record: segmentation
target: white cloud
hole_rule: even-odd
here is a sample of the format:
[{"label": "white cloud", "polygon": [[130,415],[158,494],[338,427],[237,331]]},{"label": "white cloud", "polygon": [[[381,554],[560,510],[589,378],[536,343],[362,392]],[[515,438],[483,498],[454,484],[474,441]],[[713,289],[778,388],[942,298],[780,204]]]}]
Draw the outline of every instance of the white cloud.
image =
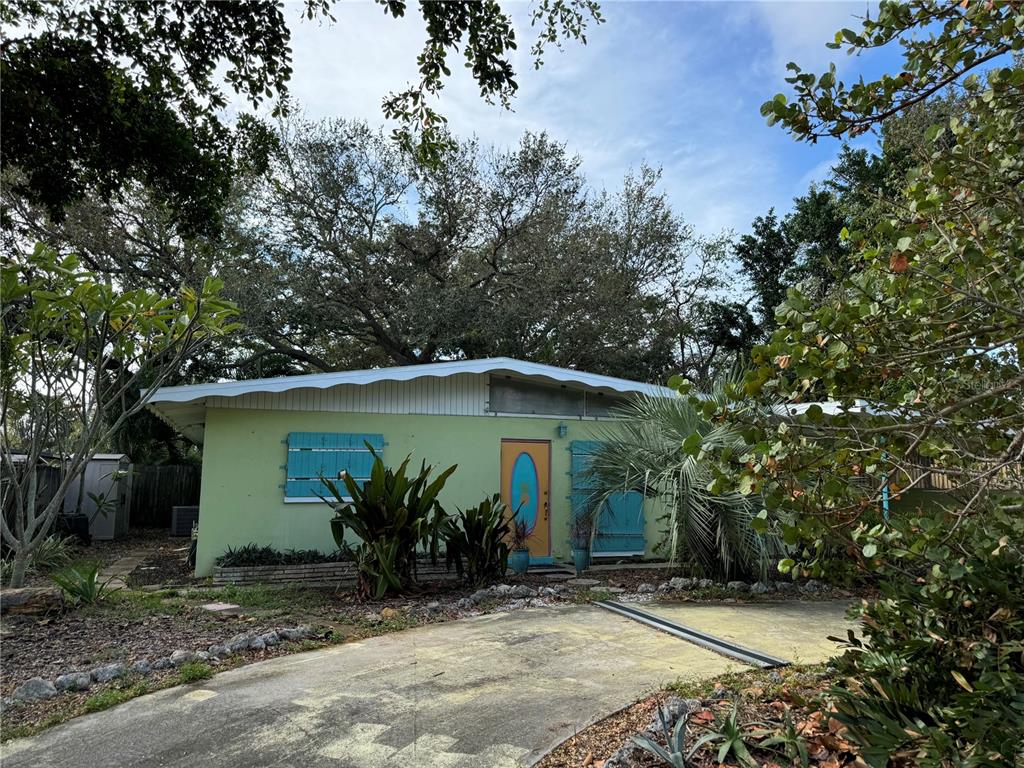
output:
[{"label": "white cloud", "polygon": [[[616,187],[627,170],[644,162],[664,168],[664,183],[677,209],[701,232],[747,228],[752,218],[773,205],[785,211],[806,174],[819,174],[818,166],[834,157],[835,147],[796,146],[777,128],[768,128],[759,114],[760,103],[782,88],[785,62],[794,59],[811,70],[846,55],[823,47],[838,28],[853,24],[852,14],[865,12],[865,3],[790,2],[780,3],[605,2],[602,10],[608,22],[589,31],[587,46],[567,42],[563,53],[551,48],[540,71],[534,71],[528,54],[534,33],[529,26],[529,4],[510,3],[519,45],[513,60],[520,88],[511,113],[484,102],[458,54],[449,55],[453,77],[447,82],[438,105],[456,134],[504,146],[515,143],[524,131],[546,131],[583,157],[585,170],[594,186]],[[302,4],[288,5],[294,55],[291,94],[310,118],[345,116],[382,124],[381,100],[417,80],[416,59],[425,38],[423,23],[413,3],[404,19],[392,19],[373,1],[335,4],[336,24],[300,20]]]},{"label": "white cloud", "polygon": [[860,19],[877,8],[877,2],[858,2],[819,0],[782,0],[778,2],[764,2],[745,4],[764,28],[770,40],[771,54],[760,63],[765,74],[780,82],[787,74],[786,63],[796,62],[803,70],[818,73],[825,71],[831,61],[841,71],[849,66],[851,59],[844,51],[826,48],[826,43],[831,42],[836,32],[843,28],[859,29]]}]

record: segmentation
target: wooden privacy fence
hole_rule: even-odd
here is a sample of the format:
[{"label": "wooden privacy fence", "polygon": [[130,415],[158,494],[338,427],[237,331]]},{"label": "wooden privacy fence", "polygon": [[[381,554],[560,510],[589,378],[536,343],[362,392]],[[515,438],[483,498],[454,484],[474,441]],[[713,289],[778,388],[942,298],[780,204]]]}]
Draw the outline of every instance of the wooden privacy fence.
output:
[{"label": "wooden privacy fence", "polygon": [[172,507],[195,505],[199,504],[201,467],[192,465],[168,465],[154,466],[134,465],[131,503],[130,524],[133,528],[145,527],[166,528],[171,527]]}]

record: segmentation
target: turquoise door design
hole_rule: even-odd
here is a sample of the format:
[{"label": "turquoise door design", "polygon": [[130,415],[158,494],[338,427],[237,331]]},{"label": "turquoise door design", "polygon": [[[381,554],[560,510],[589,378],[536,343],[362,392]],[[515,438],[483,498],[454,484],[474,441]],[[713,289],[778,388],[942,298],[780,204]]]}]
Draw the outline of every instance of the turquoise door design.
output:
[{"label": "turquoise door design", "polygon": [[537,523],[538,506],[540,491],[537,469],[531,456],[525,452],[521,452],[513,463],[509,494],[513,501],[516,516],[526,524],[528,534],[532,533]]},{"label": "turquoise door design", "polygon": [[[599,514],[592,550],[595,556],[618,556],[643,555],[645,551],[645,522],[642,493],[634,491],[615,493],[608,497]],[[588,512],[596,503],[594,482],[585,475],[591,461],[590,457],[600,444],[595,441],[573,441],[570,445],[572,490],[570,498],[574,515]]]}]

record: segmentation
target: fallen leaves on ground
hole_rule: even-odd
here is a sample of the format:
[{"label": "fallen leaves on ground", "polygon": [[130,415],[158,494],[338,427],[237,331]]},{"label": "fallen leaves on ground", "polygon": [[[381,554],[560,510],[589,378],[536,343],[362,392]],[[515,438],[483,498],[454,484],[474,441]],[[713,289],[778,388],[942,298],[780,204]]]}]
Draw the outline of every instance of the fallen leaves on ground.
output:
[{"label": "fallen leaves on ground", "polygon": [[[688,717],[688,745],[696,742],[701,736],[715,732],[736,705],[740,707],[740,721],[747,733],[745,744],[758,765],[764,768],[780,768],[791,764],[780,748],[761,748],[759,744],[785,727],[788,717],[806,742],[812,768],[866,768],[854,745],[845,739],[846,727],[831,714],[827,705],[822,704],[824,712],[813,709],[832,681],[817,668],[790,668],[773,673],[763,670],[727,676],[713,685],[706,685],[704,694],[696,696],[685,690],[678,694],[685,698],[698,698],[702,705]],[[573,736],[540,761],[537,768],[603,768],[606,760],[651,722],[656,712],[655,705],[665,694],[648,697]],[[735,756],[728,756],[723,764],[717,760],[720,742],[712,742],[700,748],[686,764],[695,768],[736,768]],[[631,768],[661,768],[665,763],[642,750],[634,749],[627,764]]]}]

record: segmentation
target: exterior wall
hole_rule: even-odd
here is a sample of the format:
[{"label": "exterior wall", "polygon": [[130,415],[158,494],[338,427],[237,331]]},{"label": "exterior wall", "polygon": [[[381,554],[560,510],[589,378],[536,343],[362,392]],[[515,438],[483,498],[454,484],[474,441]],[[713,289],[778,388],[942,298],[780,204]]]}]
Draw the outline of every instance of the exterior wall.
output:
[{"label": "exterior wall", "polygon": [[[283,503],[287,434],[294,431],[382,433],[385,441],[384,460],[396,464],[411,452],[415,466],[425,460],[437,470],[458,463],[441,496],[441,503],[450,509],[474,505],[499,490],[501,438],[551,440],[551,523],[552,553],[556,559],[569,560],[568,527],[570,512],[570,441],[601,438],[615,423],[569,419],[490,416],[441,416],[240,409],[209,407],[206,418],[196,573],[202,575],[211,574],[215,558],[229,546],[236,547],[252,542],[282,548],[334,550],[328,521],[332,510],[324,503]],[[645,511],[648,554],[660,538],[657,506],[648,501]],[[558,424],[567,424],[569,433],[562,439],[557,432]]]},{"label": "exterior wall", "polygon": [[444,377],[426,377],[405,381],[383,381],[365,385],[345,384],[322,389],[312,388],[300,388],[277,393],[269,392],[255,392],[233,397],[212,396],[206,400],[209,408],[305,411],[445,415],[470,415],[485,414],[488,403],[488,375],[465,373]]}]

